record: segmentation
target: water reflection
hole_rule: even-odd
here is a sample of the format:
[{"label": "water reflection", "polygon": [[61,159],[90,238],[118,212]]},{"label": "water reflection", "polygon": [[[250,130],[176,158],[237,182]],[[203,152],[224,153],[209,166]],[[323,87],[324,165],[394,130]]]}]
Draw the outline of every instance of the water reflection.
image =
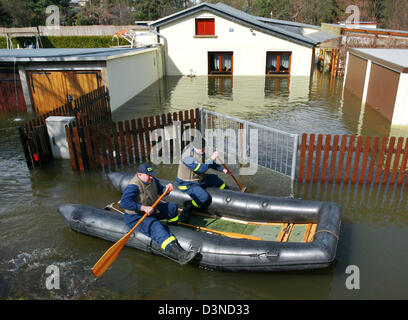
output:
[{"label": "water reflection", "polygon": [[290,77],[284,76],[286,77],[275,77],[267,76],[269,77],[265,77],[265,98],[276,96],[278,96],[289,97],[290,87]]},{"label": "water reflection", "polygon": [[131,99],[112,113],[114,121],[131,119],[147,115],[147,116],[201,107],[231,116],[260,123],[291,133],[311,133],[352,134],[387,136],[391,128],[388,122],[373,109],[362,106],[361,101],[343,89],[343,81],[327,74],[316,71],[311,77],[283,76],[169,76],[159,80]]},{"label": "water reflection", "polygon": [[395,225],[400,227],[408,225],[408,216],[404,213],[408,207],[408,202],[405,193],[405,185],[400,186],[396,185],[354,184],[344,184],[303,183],[295,185],[297,199],[298,198],[332,202],[338,203],[343,209],[345,218],[354,223],[360,223],[377,224],[383,226]]},{"label": "water reflection", "polygon": [[222,99],[228,99],[228,100],[232,99],[233,95],[233,77],[231,76],[210,76],[212,77],[208,77],[208,96],[210,97],[214,97]]}]

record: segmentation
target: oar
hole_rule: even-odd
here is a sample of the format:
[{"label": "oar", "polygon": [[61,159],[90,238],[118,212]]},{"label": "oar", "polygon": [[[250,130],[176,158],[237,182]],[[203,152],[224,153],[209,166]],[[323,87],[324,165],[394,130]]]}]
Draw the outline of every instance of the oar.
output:
[{"label": "oar", "polygon": [[236,233],[220,231],[216,230],[210,229],[203,227],[192,225],[180,222],[177,223],[180,225],[181,225],[193,228],[200,230],[207,231],[214,233],[220,234],[231,238],[243,239],[258,240],[263,240],[260,238],[248,235]]},{"label": "oar", "polygon": [[[131,230],[112,246],[110,247],[94,266],[92,269],[93,274],[98,277],[102,275],[109,267],[115,260],[125,245],[128,239],[135,230],[148,215],[147,212],[136,224]],[[167,187],[165,192],[160,196],[152,206],[153,210],[157,205],[169,191]]]},{"label": "oar", "polygon": [[221,163],[228,172],[232,177],[237,184],[241,191],[242,192],[247,192],[247,187],[242,185],[237,179],[231,171],[225,164],[226,163],[223,163],[221,159],[218,156],[218,160],[219,159]]}]

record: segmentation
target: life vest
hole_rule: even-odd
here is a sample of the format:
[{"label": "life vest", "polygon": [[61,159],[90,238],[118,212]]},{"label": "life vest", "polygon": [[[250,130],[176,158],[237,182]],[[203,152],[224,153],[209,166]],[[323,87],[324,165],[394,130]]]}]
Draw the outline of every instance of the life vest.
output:
[{"label": "life vest", "polygon": [[183,153],[180,159],[179,164],[177,176],[177,178],[184,181],[200,183],[204,178],[206,174],[202,173],[200,174],[195,172],[189,168],[184,164],[183,159],[188,156],[192,156],[196,160],[197,164],[196,168],[193,170],[197,170],[203,162],[203,157],[200,155],[196,153],[191,149],[187,148]]},{"label": "life vest", "polygon": [[[159,196],[158,193],[156,181],[153,179],[152,183],[147,184],[143,183],[136,174],[129,182],[129,184],[133,184],[139,187],[139,194],[136,200],[134,200],[144,206],[152,206]],[[125,212],[132,214],[141,213],[139,212],[125,209]]]}]

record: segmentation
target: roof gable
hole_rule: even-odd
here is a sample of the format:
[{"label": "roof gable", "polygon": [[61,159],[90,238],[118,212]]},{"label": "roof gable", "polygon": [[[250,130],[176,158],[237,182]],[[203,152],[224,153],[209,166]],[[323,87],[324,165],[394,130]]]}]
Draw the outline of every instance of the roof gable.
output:
[{"label": "roof gable", "polygon": [[201,3],[197,5],[178,12],[152,22],[151,25],[155,27],[159,27],[202,11],[208,11],[216,15],[235,22],[239,23],[255,30],[263,32],[285,40],[309,47],[313,47],[319,43],[314,40],[276,26],[273,26],[260,21],[253,16],[242,11],[221,3],[214,4],[206,3]]}]

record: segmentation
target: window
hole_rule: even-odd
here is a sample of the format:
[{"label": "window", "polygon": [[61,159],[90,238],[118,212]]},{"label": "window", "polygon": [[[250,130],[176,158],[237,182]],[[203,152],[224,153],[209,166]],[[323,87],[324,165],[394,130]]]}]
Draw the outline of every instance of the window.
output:
[{"label": "window", "polygon": [[266,67],[266,74],[290,74],[291,66],[291,52],[267,52]]},{"label": "window", "polygon": [[195,34],[197,36],[214,36],[215,34],[215,27],[214,18],[207,18],[205,19],[196,19],[195,22],[195,29],[196,27]]},{"label": "window", "polygon": [[233,71],[233,53],[231,52],[209,52],[208,55],[208,73],[211,74],[229,74],[231,75]]}]

